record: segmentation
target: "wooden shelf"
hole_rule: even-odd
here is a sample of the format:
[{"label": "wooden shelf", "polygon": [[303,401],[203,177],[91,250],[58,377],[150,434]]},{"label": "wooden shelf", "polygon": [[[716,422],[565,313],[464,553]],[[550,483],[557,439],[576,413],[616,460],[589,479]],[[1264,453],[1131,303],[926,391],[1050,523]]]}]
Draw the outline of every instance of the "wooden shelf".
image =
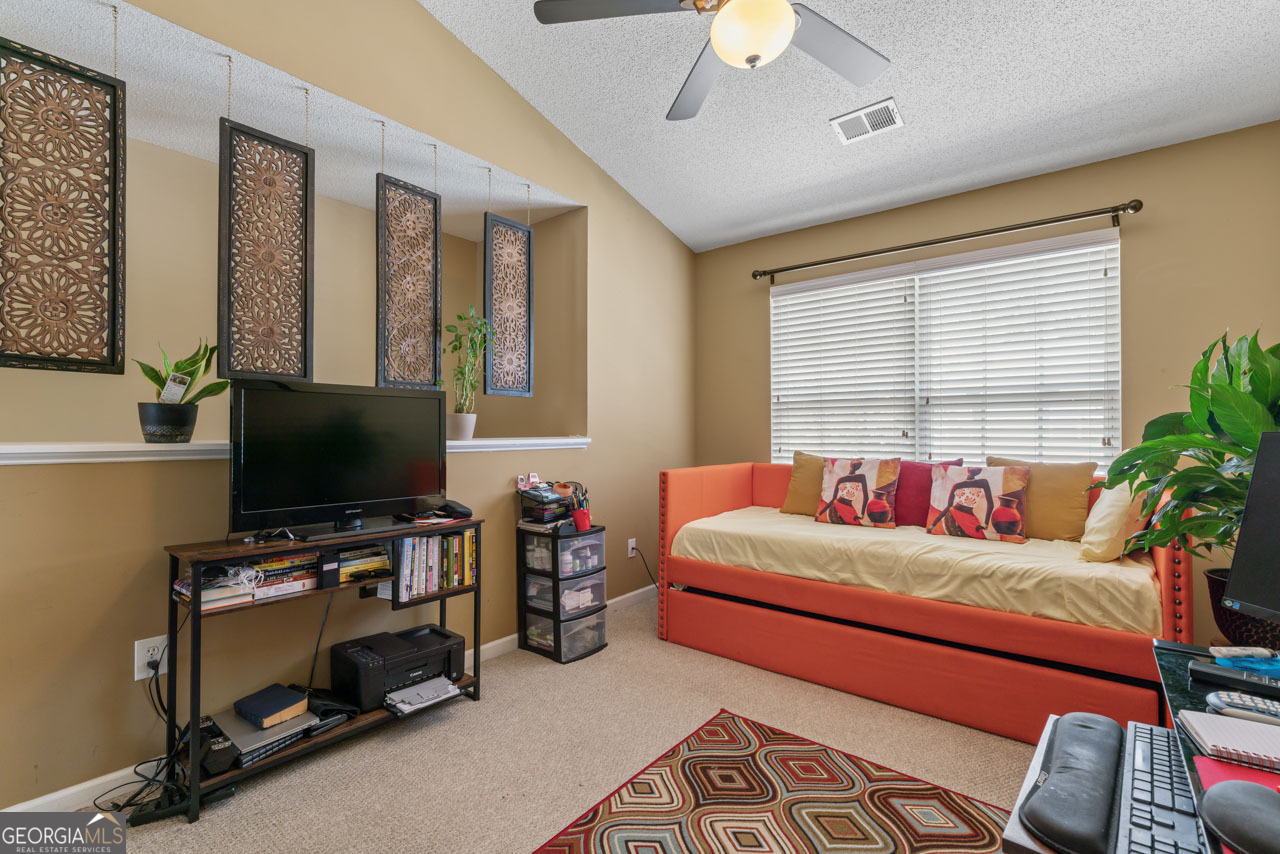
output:
[{"label": "wooden shelf", "polygon": [[[394,720],[399,718],[384,707],[357,716],[322,734],[300,740],[274,754],[251,765],[247,768],[235,768],[201,781],[200,790],[205,793],[215,790],[257,773]],[[476,684],[476,678],[470,674],[465,674],[455,684],[463,693]],[[422,709],[424,711],[442,704],[445,700]],[[468,695],[461,693],[448,699],[455,699]]]},{"label": "wooden shelf", "polygon": [[477,586],[473,584],[452,587],[421,596],[406,600],[399,603],[403,606],[414,606],[449,597],[455,595],[475,591]]},{"label": "wooden shelf", "polygon": [[[377,586],[380,582],[394,580],[393,576],[346,582],[330,588],[315,588],[211,610],[202,610],[201,619],[205,619],[257,607],[264,607],[282,602],[291,601],[316,595],[337,592],[343,590]],[[189,600],[175,592],[173,595],[178,603],[189,610],[191,604]]]}]

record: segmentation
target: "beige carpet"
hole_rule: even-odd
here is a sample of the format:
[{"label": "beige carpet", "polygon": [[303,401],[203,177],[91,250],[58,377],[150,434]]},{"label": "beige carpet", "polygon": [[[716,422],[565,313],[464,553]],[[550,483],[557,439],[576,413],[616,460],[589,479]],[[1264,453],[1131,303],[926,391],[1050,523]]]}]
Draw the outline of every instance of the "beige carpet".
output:
[{"label": "beige carpet", "polygon": [[194,826],[179,818],[127,831],[130,854],[200,852],[438,852],[452,854],[528,854],[723,708],[1009,809],[1034,751],[1029,746],[660,641],[656,636],[656,599],[609,611],[608,650],[566,667],[521,650],[484,662],[482,701],[461,700],[371,732],[248,780],[230,800],[208,807]]}]

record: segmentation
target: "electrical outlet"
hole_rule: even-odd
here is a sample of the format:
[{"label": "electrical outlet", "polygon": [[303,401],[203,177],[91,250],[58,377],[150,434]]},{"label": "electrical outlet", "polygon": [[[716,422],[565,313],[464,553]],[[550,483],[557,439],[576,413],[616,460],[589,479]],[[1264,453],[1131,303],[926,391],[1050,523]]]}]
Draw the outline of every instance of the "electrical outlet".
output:
[{"label": "electrical outlet", "polygon": [[632,538],[627,540],[627,557],[631,558],[635,556],[637,551],[636,546],[636,539]]},{"label": "electrical outlet", "polygon": [[[133,663],[134,677],[135,681],[151,678],[152,670],[146,665],[150,661],[160,659],[159,674],[168,673],[168,666],[167,635],[161,635],[145,639],[135,641]],[[161,649],[165,650],[165,656],[161,659]]]}]

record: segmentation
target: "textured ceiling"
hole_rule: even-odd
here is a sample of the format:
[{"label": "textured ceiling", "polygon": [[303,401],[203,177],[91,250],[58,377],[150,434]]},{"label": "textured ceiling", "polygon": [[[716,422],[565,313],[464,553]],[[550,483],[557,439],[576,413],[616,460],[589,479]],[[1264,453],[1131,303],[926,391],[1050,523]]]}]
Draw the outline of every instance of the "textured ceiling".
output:
[{"label": "textured ceiling", "polygon": [[[434,186],[433,139],[252,58],[234,52],[231,119],[290,140],[303,142],[307,132],[305,88],[310,88],[310,144],[316,151],[316,192],[322,195],[370,209],[374,208],[375,176],[382,164],[382,121],[386,120],[386,173],[430,189]],[[227,112],[227,62],[228,48],[126,3],[119,3],[119,76],[126,84],[126,124],[129,137],[216,162],[219,145],[219,119]],[[0,0],[0,36],[110,74],[112,70],[112,4],[99,0]],[[445,231],[475,241],[483,240],[483,214],[489,202],[488,163],[439,142],[439,182]],[[526,180],[496,167],[493,171],[493,210],[518,221],[526,220]],[[538,185],[531,185],[533,222],[579,207],[575,202]]]},{"label": "textured ceiling", "polygon": [[[538,25],[529,0],[417,0],[685,242],[698,251],[1183,141],[1280,118],[1280,2],[1270,0],[806,0],[807,4],[887,56],[893,65],[872,85],[858,89],[794,48],[756,72],[726,68],[698,117],[673,124],[663,118],[709,34],[709,19],[679,13],[550,26]],[[842,147],[827,120],[889,96],[895,97],[906,127]]]}]

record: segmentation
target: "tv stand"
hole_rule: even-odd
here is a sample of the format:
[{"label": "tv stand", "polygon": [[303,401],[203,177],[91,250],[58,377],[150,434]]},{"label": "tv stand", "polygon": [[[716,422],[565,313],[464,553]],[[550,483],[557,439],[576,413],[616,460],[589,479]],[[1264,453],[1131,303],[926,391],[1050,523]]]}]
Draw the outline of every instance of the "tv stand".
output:
[{"label": "tv stand", "polygon": [[[166,756],[176,755],[184,728],[178,712],[179,611],[184,609],[189,626],[188,698],[185,732],[199,731],[201,716],[202,635],[205,621],[243,610],[277,606],[288,601],[356,589],[361,597],[377,600],[376,587],[389,579],[396,592],[390,605],[395,610],[432,603],[437,605],[436,624],[447,627],[447,600],[461,596],[472,597],[471,643],[474,650],[471,670],[454,683],[460,692],[456,697],[480,698],[481,581],[483,576],[481,553],[481,518],[458,520],[429,527],[399,523],[377,528],[391,519],[366,519],[366,527],[357,532],[335,532],[326,524],[323,539],[332,541],[316,547],[302,539],[253,542],[215,540],[210,542],[165,546],[170,561],[166,590],[169,669],[166,687]],[[305,552],[320,552],[321,559],[344,548],[385,545],[392,554],[392,578],[356,578],[329,588],[319,587],[203,613],[201,606],[202,575],[206,569]],[[178,762],[169,762],[165,781],[171,785],[159,797],[136,808],[127,821],[135,826],[175,815],[185,815],[190,823],[199,819],[201,805],[231,795],[240,780],[398,718],[384,707],[359,715],[327,731],[304,738],[245,768],[237,767],[211,777],[202,773],[201,763],[186,756],[179,759],[186,775],[179,774]],[[450,587],[407,600],[399,599],[399,570],[394,555],[396,541],[408,536],[437,536],[461,533],[473,529],[476,573],[472,584]],[[191,599],[183,600],[173,590],[183,562],[191,566]],[[250,690],[257,686],[248,683],[238,690]]]}]

